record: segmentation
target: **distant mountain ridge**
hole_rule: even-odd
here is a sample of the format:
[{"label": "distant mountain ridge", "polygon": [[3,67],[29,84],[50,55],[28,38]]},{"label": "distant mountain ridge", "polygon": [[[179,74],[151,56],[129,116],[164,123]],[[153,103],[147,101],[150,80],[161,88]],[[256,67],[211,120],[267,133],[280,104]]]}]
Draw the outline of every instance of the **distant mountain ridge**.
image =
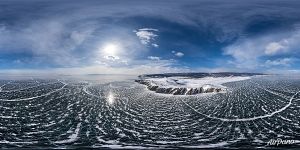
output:
[{"label": "distant mountain ridge", "polygon": [[215,73],[173,73],[155,74],[149,74],[139,75],[140,78],[148,77],[150,78],[154,78],[171,77],[177,76],[180,77],[188,77],[195,78],[212,77],[220,77],[237,76],[249,76],[262,75],[266,75],[268,74],[258,73],[246,73],[228,72],[219,72]]}]

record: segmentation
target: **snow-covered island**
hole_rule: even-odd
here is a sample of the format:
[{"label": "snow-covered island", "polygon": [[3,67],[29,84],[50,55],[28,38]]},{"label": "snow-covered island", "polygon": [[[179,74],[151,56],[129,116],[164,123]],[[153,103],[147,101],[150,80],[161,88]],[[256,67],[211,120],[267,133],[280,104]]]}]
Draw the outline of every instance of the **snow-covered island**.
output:
[{"label": "snow-covered island", "polygon": [[141,84],[146,85],[148,89],[157,93],[171,94],[176,95],[193,95],[201,93],[215,93],[222,92],[226,91],[226,87],[222,85],[223,83],[232,82],[250,79],[254,75],[260,75],[262,74],[236,73],[203,73],[199,74],[195,73],[189,74],[168,74],[150,75],[146,75],[140,76],[139,75],[140,79],[135,81]]}]

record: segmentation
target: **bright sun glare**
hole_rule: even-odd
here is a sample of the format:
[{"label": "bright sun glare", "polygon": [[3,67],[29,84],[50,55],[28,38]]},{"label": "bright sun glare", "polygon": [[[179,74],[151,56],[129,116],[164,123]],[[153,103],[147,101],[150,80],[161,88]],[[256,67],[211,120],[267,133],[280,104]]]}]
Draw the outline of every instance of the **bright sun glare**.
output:
[{"label": "bright sun glare", "polygon": [[105,45],[102,50],[103,54],[106,56],[117,56],[119,50],[119,46],[115,44],[111,43],[106,45]]},{"label": "bright sun glare", "polygon": [[108,104],[112,105],[114,102],[115,98],[113,93],[111,92],[110,91],[107,97],[107,100]]}]

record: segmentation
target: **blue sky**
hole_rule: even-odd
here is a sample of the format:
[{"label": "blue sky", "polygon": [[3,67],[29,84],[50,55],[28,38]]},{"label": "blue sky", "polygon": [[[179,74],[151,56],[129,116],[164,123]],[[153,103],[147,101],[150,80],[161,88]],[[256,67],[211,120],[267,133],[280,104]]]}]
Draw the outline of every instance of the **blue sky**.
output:
[{"label": "blue sky", "polygon": [[115,74],[135,74],[173,72],[220,72],[224,71],[278,73],[300,73],[300,41],[300,2],[296,0],[274,0],[270,1],[258,0],[188,0],[184,1],[168,0],[161,1],[157,0],[91,0],[87,1],[65,0],[30,0],[26,1],[12,0],[2,0],[0,4],[0,72],[7,73],[44,73],[53,72],[66,74],[88,74],[92,73]]}]

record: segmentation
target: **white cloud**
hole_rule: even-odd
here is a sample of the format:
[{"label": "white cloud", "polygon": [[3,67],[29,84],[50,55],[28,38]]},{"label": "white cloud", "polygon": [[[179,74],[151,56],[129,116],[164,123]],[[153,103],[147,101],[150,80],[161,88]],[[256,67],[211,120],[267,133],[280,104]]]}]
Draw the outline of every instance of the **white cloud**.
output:
[{"label": "white cloud", "polygon": [[265,63],[266,66],[288,66],[294,61],[290,58],[284,58],[280,59],[272,60],[267,60]]},{"label": "white cloud", "polygon": [[172,50],[174,51],[170,51],[176,56],[179,57],[183,57],[184,55],[184,53],[176,51]]},{"label": "white cloud", "polygon": [[[287,55],[291,56],[294,55],[298,55],[300,51],[299,46],[300,48],[300,43],[297,41],[300,41],[300,31],[294,31],[289,33],[279,34],[272,34],[257,38],[241,39],[235,43],[229,46],[224,49],[224,55],[230,55],[235,59],[228,63],[236,66],[234,67],[240,68],[244,68],[253,69],[261,66],[260,62],[269,58],[267,57],[274,56]],[[271,62],[268,63],[272,64]]]},{"label": "white cloud", "polygon": [[95,61],[90,64],[87,66],[100,65],[104,65],[108,67],[117,67],[128,66],[131,62],[132,60],[121,58],[117,56],[103,56],[103,59],[93,60]]},{"label": "white cloud", "polygon": [[154,43],[153,43],[155,39],[158,35],[154,32],[158,32],[158,30],[157,29],[147,28],[144,28],[136,30],[133,31],[137,34],[136,35],[140,40],[142,44],[147,45],[151,44],[152,46],[156,47],[160,46],[158,44]]},{"label": "white cloud", "polygon": [[115,61],[121,59],[117,56],[104,56],[104,58],[108,60]]},{"label": "white cloud", "polygon": [[267,44],[267,45],[265,48],[265,54],[270,55],[274,55],[283,54],[299,52],[300,42],[299,44],[300,38],[300,30],[296,30],[298,31],[294,31],[289,35],[285,37],[280,38],[279,40],[275,40],[275,43],[274,41]]},{"label": "white cloud", "polygon": [[160,60],[160,57],[154,56],[148,56],[148,59],[153,60]]},{"label": "white cloud", "polygon": [[[24,53],[32,55],[32,61],[40,62],[38,61],[48,62],[53,64],[66,65],[75,65],[79,64],[78,60],[81,59],[74,56],[74,50],[81,45],[90,36],[94,29],[95,28],[90,27],[80,28],[68,28],[65,23],[66,22],[55,20],[40,20],[38,21],[34,21],[26,26],[18,29],[6,28],[5,25],[0,25],[0,50],[3,52],[7,51],[15,53]],[[38,59],[40,60],[33,60]]]},{"label": "white cloud", "polygon": [[148,28],[143,28],[138,30],[143,31],[154,31],[158,32],[159,30],[158,29]]},{"label": "white cloud", "polygon": [[154,43],[153,42],[152,46],[157,48],[158,46],[159,48],[159,45]]},{"label": "white cloud", "polygon": [[280,52],[281,51],[285,48],[284,46],[279,43],[275,42],[272,42],[268,44],[265,49],[265,54],[269,55],[273,55]]},{"label": "white cloud", "polygon": [[258,48],[257,50],[256,44],[257,43],[251,40],[245,40],[247,41],[238,42],[235,44],[231,45],[226,48],[225,49],[224,54],[227,55],[231,55],[234,59],[233,61],[229,61],[228,63],[234,65],[238,68],[250,68],[252,69],[256,67],[257,65],[257,58],[261,56],[261,51],[260,53]]},{"label": "white cloud", "polygon": [[184,55],[184,53],[180,52],[177,52],[175,55],[179,57],[185,56]]}]

